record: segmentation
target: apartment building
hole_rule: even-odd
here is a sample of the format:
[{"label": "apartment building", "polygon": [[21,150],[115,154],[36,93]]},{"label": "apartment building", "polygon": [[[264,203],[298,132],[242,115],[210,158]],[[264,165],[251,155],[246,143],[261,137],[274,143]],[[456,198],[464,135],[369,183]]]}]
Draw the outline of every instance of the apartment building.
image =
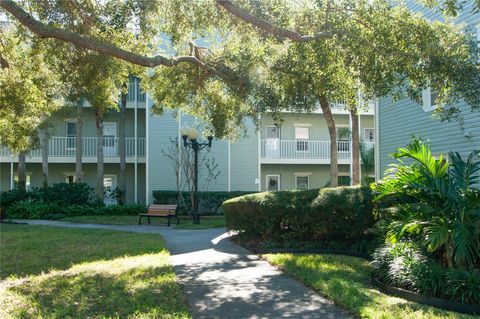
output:
[{"label": "apartment building", "polygon": [[[267,114],[261,115],[260,126],[256,127],[252,121],[248,122],[246,134],[236,141],[214,140],[212,148],[202,150],[203,156],[214,158],[219,175],[209,186],[208,190],[229,191],[271,191],[287,189],[302,189],[323,187],[329,183],[330,144],[327,126],[320,110],[309,114],[285,113],[280,126]],[[175,116],[167,111],[161,116],[154,116],[151,111],[153,103],[146,94],[141,92],[138,79],[130,84],[127,104],[126,125],[126,176],[127,180],[126,191],[127,202],[147,203],[152,201],[152,190],[177,190],[177,179],[174,162],[165,155],[172,149],[172,140],[180,139],[180,127],[197,127],[196,119],[187,115]],[[76,125],[75,111],[54,115],[50,121],[55,129],[48,146],[49,183],[75,182],[75,147]],[[119,152],[118,145],[119,113],[113,110],[106,115],[103,126],[104,140],[103,144],[105,171],[104,184],[107,190],[105,200],[106,204],[116,202],[107,191],[116,188],[119,171]],[[83,180],[94,188],[96,184],[97,142],[94,112],[86,102],[84,106],[83,145]],[[0,191],[16,188],[18,157],[5,148],[0,148]],[[27,187],[39,187],[42,183],[40,148],[29,151],[26,159]],[[351,141],[347,139],[338,141],[339,161],[339,184],[350,184]],[[360,139],[369,147],[374,147],[374,127],[373,104],[360,114]],[[351,127],[350,115],[341,104],[333,108],[334,117],[339,130]],[[203,188],[201,167],[199,188]]]},{"label": "apartment building", "polygon": [[[381,179],[389,164],[396,162],[389,155],[410,141],[411,134],[418,136],[431,143],[432,151],[435,155],[445,154],[450,151],[458,151],[464,158],[473,151],[480,149],[480,112],[471,112],[469,105],[462,101],[458,105],[463,115],[463,126],[458,122],[442,122],[432,115],[436,107],[435,102],[436,92],[426,88],[423,93],[423,97],[421,105],[407,98],[395,101],[390,97],[380,98],[376,107],[376,120],[375,127],[378,134],[377,138],[378,144],[376,148],[376,176]],[[480,13],[475,10],[473,1],[467,1],[454,21],[463,27],[464,32],[469,33],[480,43]],[[423,13],[429,20],[442,20],[440,13],[434,10],[427,9],[414,1],[406,1],[409,8],[414,11]]]}]

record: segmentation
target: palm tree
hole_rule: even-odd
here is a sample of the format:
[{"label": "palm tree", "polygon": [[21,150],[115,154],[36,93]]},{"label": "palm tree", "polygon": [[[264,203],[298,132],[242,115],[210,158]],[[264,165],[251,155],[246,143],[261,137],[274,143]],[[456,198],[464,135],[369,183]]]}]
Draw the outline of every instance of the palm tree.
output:
[{"label": "palm tree", "polygon": [[362,182],[363,184],[367,184],[367,179],[369,174],[374,172],[375,164],[375,158],[374,147],[367,148],[367,145],[363,143],[360,143],[360,155],[362,162],[362,168],[363,166],[362,173]]},{"label": "palm tree", "polygon": [[[403,237],[419,238],[429,252],[442,252],[448,267],[471,268],[480,258],[480,192],[476,187],[480,182],[480,162],[478,158],[480,151],[474,151],[464,161],[458,152],[448,152],[448,160],[442,156],[436,158],[432,155],[430,146],[415,138],[406,148],[401,148],[393,155],[401,163],[392,165],[383,181],[376,184],[373,188],[379,193],[375,200],[391,199],[396,200],[407,197],[413,200],[414,204],[408,206],[392,217],[395,221],[390,225],[389,237],[391,241],[396,241]],[[412,160],[412,164],[404,164],[403,159]]]}]

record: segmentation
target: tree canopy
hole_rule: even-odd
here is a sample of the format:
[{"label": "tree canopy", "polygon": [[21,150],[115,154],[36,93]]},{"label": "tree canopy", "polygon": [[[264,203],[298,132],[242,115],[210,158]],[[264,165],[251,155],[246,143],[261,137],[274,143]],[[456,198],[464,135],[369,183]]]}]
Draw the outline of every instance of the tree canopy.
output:
[{"label": "tree canopy", "polygon": [[439,92],[437,104],[449,106],[438,111],[446,118],[457,118],[461,116],[455,102],[464,99],[474,111],[480,109],[480,83],[477,45],[472,45],[473,38],[448,22],[430,22],[418,13],[413,13],[400,2],[393,5],[386,1],[349,0],[335,1],[328,0],[312,1],[308,0],[288,1],[221,0],[186,2],[182,0],[145,1],[137,0],[91,2],[86,0],[68,1],[24,1],[22,5],[10,0],[0,0],[0,7],[9,13],[30,31],[42,38],[60,40],[75,46],[142,66],[157,67],[147,73],[158,111],[165,107],[184,110],[209,122],[217,136],[231,135],[234,127],[241,123],[243,116],[255,116],[258,112],[290,110],[309,111],[317,107],[319,97],[324,96],[330,101],[342,100],[352,103],[357,99],[359,89],[364,100],[392,94],[397,98],[407,96],[419,102],[423,88],[431,87]]}]

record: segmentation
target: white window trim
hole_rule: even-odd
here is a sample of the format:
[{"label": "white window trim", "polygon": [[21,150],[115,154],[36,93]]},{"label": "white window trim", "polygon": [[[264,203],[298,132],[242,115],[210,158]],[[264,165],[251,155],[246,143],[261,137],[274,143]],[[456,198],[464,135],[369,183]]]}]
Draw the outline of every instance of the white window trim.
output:
[{"label": "white window trim", "polygon": [[341,177],[349,177],[350,179],[350,184],[352,183],[352,179],[350,173],[348,172],[338,172],[337,175],[337,184],[338,182],[338,178]]},{"label": "white window trim", "polygon": [[431,87],[426,88],[428,89],[423,90],[422,94],[423,110],[425,112],[431,112],[435,110],[436,109],[436,105],[432,105],[431,96]]},{"label": "white window trim", "polygon": [[476,26],[476,35],[477,43],[478,41],[480,46],[480,24],[479,22]]},{"label": "white window trim", "polygon": [[295,189],[298,190],[298,186],[297,177],[307,177],[307,189],[310,189],[310,175],[311,177],[312,173],[294,173],[295,179]]},{"label": "white window trim", "polygon": [[[31,188],[33,186],[31,185],[32,179],[32,173],[30,172],[25,172],[25,176],[26,188],[27,190]],[[18,189],[18,172],[15,172],[13,175],[13,180],[14,184],[16,182],[17,184],[17,188],[15,189]],[[28,186],[27,184],[27,180],[29,180],[30,184]]]},{"label": "white window trim", "polygon": [[[68,136],[68,124],[73,123],[77,124],[77,120],[67,119],[63,122],[65,122],[65,138],[75,138],[72,136]],[[68,144],[67,140],[65,140],[65,149],[68,150],[76,150],[76,144],[75,142],[73,147],[69,147]],[[77,127],[76,128],[77,130]]]},{"label": "white window trim", "polygon": [[296,128],[297,126],[300,127],[310,127],[313,125],[310,123],[295,123],[293,124]]},{"label": "white window trim", "polygon": [[267,192],[269,188],[268,186],[269,182],[269,177],[277,177],[278,181],[278,184],[277,191],[281,190],[281,185],[280,174],[267,174],[269,175],[265,175],[266,185],[265,183],[266,189]]},{"label": "white window trim", "polygon": [[66,183],[68,183],[67,178],[69,176],[73,176],[74,182],[76,182],[76,173],[74,172],[63,172],[64,178]]},{"label": "white window trim", "polygon": [[[106,125],[114,124],[115,126],[115,138],[119,137],[118,136],[118,127],[117,122],[103,122],[103,125],[108,124]],[[103,131],[103,126],[102,129]]]},{"label": "white window trim", "polygon": [[270,127],[274,127],[278,129],[278,138],[280,141],[281,137],[281,126],[271,125],[265,125],[265,139],[269,139],[268,136],[268,128]]},{"label": "white window trim", "polygon": [[370,140],[366,138],[367,136],[367,132],[365,131],[369,130],[373,130],[374,141],[375,143],[375,128],[373,127],[364,127],[364,135],[363,140],[366,142],[370,142]]}]

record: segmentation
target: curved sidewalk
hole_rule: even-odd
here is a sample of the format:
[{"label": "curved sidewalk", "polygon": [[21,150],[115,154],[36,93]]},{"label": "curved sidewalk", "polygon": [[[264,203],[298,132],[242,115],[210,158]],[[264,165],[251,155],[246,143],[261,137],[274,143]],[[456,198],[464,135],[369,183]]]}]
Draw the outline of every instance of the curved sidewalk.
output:
[{"label": "curved sidewalk", "polygon": [[193,318],[217,318],[221,319],[242,318],[352,318],[343,311],[299,282],[284,274],[276,268],[252,253],[229,240],[230,235],[222,228],[199,230],[177,230],[160,226],[121,226],[73,223],[52,221],[29,220],[24,222],[30,224],[82,228],[93,228],[146,233],[156,233],[162,235],[171,254],[171,261],[174,267],[179,282],[183,285],[185,295]]}]

